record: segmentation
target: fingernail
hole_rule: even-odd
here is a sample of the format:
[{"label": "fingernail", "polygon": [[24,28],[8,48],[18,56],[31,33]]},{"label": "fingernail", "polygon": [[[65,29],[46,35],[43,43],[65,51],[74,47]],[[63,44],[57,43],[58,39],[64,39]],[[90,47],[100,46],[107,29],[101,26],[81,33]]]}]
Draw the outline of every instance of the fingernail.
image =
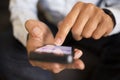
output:
[{"label": "fingernail", "polygon": [[62,41],[60,38],[56,38],[58,39],[55,39],[55,45],[59,45],[57,46],[61,45]]},{"label": "fingernail", "polygon": [[82,56],[82,52],[80,51],[79,51],[75,53],[74,59],[77,59],[81,57]]}]

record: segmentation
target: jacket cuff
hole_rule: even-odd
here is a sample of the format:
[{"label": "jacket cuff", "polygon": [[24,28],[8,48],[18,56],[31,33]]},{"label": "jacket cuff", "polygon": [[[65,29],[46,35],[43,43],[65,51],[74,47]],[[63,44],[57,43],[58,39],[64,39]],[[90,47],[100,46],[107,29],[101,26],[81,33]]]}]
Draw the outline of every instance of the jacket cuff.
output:
[{"label": "jacket cuff", "polygon": [[[113,35],[116,34],[120,32],[120,20],[119,19],[120,19],[120,15],[119,15],[120,14],[120,10],[116,8],[103,8],[103,10],[106,10],[106,12],[105,13],[107,13],[109,16],[112,17],[113,21],[115,22],[115,25],[113,31],[111,33],[109,33],[109,35]],[[108,12],[110,12],[109,14]],[[108,11],[108,12],[107,12]]]}]

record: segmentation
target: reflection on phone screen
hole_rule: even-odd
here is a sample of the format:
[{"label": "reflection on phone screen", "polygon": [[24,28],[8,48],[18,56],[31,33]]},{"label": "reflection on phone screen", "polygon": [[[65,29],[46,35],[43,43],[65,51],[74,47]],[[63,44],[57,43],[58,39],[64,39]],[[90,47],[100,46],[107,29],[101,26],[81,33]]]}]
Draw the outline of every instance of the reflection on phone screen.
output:
[{"label": "reflection on phone screen", "polygon": [[65,54],[66,55],[70,55],[72,52],[72,47],[60,46],[51,45],[48,45],[44,46],[35,50],[37,52],[42,53],[40,52],[45,53],[52,53],[60,55]]}]

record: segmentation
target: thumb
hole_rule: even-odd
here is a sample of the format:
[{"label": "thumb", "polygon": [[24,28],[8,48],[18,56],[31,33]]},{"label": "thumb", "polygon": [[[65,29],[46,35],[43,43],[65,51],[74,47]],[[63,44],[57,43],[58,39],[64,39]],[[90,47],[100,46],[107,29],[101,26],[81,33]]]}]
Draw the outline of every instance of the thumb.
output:
[{"label": "thumb", "polygon": [[40,38],[42,36],[41,29],[38,27],[34,27],[30,32],[29,30],[29,34],[33,37]]},{"label": "thumb", "polygon": [[43,33],[41,33],[45,31],[45,29],[43,27],[47,28],[45,27],[47,26],[43,23],[39,21],[35,20],[27,20],[25,24],[25,26],[27,30],[29,33],[30,36],[31,34],[31,37],[41,37]]}]

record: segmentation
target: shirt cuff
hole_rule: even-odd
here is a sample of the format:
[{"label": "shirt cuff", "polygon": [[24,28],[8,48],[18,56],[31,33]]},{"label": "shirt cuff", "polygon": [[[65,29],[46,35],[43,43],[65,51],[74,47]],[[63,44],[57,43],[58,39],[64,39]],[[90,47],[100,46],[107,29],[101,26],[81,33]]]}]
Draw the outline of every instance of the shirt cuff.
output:
[{"label": "shirt cuff", "polygon": [[[15,20],[13,23],[13,27],[14,25],[13,29],[13,33],[14,37],[18,40],[26,47],[27,35],[28,33],[24,26],[24,25],[19,23],[19,20]],[[16,25],[17,25],[17,26],[16,27]]]},{"label": "shirt cuff", "polygon": [[107,9],[111,11],[115,19],[116,24],[115,24],[114,28],[110,34],[109,32],[109,35],[113,35],[119,33],[120,31],[120,9],[116,8],[105,8],[103,9]]}]

